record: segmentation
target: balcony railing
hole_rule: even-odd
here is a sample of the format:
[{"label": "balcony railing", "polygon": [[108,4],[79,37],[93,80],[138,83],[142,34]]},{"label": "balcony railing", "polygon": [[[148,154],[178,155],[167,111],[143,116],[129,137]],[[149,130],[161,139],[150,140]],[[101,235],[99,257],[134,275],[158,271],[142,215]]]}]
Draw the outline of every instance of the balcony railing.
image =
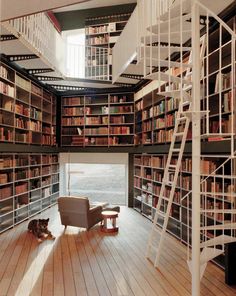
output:
[{"label": "balcony railing", "polygon": [[11,33],[20,38],[23,43],[33,52],[44,59],[46,63],[60,72],[64,74],[64,44],[61,36],[47,16],[43,13],[42,13],[32,15],[14,19],[3,23],[3,24]]},{"label": "balcony railing", "polygon": [[97,80],[109,80],[109,53],[107,48],[87,46],[69,43],[67,46],[66,70],[66,76],[76,78],[83,78]]}]

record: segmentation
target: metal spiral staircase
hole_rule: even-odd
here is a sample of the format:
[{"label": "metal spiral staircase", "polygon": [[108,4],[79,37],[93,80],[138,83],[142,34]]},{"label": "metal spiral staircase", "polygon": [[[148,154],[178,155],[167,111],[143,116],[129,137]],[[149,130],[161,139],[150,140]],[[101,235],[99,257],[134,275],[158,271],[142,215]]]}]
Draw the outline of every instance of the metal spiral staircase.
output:
[{"label": "metal spiral staircase", "polygon": [[[158,266],[170,214],[172,203],[181,165],[188,128],[191,120],[192,126],[192,191],[182,197],[182,201],[188,209],[187,217],[187,248],[187,260],[189,268],[192,273],[194,295],[198,295],[199,289],[199,283],[206,267],[207,262],[224,253],[226,244],[236,241],[235,233],[236,225],[236,184],[234,137],[235,139],[234,122],[234,99],[225,100],[225,94],[229,93],[231,98],[235,97],[235,46],[236,34],[222,20],[199,1],[173,0],[165,1],[161,0],[139,1],[141,19],[147,9],[151,16],[149,21],[144,22],[139,26],[147,29],[142,29],[140,35],[141,45],[138,52],[138,63],[143,65],[144,78],[157,81],[159,88],[158,96],[169,98],[173,97],[179,99],[179,109],[176,117],[174,131],[166,165],[159,198],[148,243],[146,256],[153,259],[154,252],[154,265]],[[200,142],[204,139],[210,141],[223,140],[230,144],[230,152],[219,162],[219,156],[211,157],[212,162],[217,164],[213,167],[207,167],[207,174],[203,165],[211,162],[202,154]],[[213,50],[210,41],[210,32],[212,24],[218,31],[219,43],[217,49]],[[230,73],[227,83],[227,93],[224,83],[226,73]],[[160,218],[164,221],[161,228],[156,224]],[[165,196],[166,187],[171,188],[169,196]],[[225,62],[226,50],[228,57],[227,66]],[[213,104],[211,100],[214,96],[217,103]],[[214,115],[216,119],[214,124],[211,123]],[[177,161],[172,162],[173,155]],[[215,85],[212,91],[213,80]],[[214,59],[215,65],[212,71]]]}]

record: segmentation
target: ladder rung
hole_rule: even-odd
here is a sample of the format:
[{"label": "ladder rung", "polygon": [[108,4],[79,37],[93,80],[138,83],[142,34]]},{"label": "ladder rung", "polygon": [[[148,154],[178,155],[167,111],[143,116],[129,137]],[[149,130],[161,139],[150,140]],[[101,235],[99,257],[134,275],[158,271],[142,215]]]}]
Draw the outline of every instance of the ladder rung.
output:
[{"label": "ladder rung", "polygon": [[184,132],[179,132],[177,133],[173,134],[176,136],[183,136]]},{"label": "ladder rung", "polygon": [[187,120],[187,117],[185,116],[183,116],[178,118],[175,120],[180,121]]},{"label": "ladder rung", "polygon": [[159,210],[158,212],[157,210],[157,214],[163,217],[164,219],[166,217],[166,213]]},{"label": "ladder rung", "polygon": [[176,168],[176,164],[169,164],[169,167],[172,168]]},{"label": "ladder rung", "polygon": [[175,152],[180,152],[180,148],[173,148],[172,151]]},{"label": "ladder rung", "polygon": [[164,196],[160,197],[160,198],[165,200],[168,201],[169,201],[169,198],[168,198]]}]

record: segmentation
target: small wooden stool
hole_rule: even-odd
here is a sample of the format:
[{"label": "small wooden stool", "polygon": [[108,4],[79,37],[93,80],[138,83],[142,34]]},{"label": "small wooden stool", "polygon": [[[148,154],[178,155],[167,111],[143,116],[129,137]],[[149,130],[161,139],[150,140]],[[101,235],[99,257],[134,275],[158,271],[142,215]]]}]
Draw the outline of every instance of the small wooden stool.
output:
[{"label": "small wooden stool", "polygon": [[[116,225],[116,218],[118,217],[118,213],[114,211],[102,211],[103,220],[103,224],[101,226],[101,231],[106,232],[112,233],[114,232],[118,232],[118,228],[119,229]],[[108,219],[111,219],[111,223],[108,223]]]}]

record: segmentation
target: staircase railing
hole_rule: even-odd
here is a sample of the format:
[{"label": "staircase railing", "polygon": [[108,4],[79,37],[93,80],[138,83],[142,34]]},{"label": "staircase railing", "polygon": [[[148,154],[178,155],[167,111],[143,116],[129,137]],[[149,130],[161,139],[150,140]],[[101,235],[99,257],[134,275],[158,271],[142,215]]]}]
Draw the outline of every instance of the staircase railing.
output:
[{"label": "staircase railing", "polygon": [[59,72],[64,73],[64,44],[61,36],[56,29],[45,13],[39,13],[35,14],[10,20],[2,23],[12,34],[21,39],[22,43],[24,44],[37,55],[44,59],[51,67],[57,69]]}]

